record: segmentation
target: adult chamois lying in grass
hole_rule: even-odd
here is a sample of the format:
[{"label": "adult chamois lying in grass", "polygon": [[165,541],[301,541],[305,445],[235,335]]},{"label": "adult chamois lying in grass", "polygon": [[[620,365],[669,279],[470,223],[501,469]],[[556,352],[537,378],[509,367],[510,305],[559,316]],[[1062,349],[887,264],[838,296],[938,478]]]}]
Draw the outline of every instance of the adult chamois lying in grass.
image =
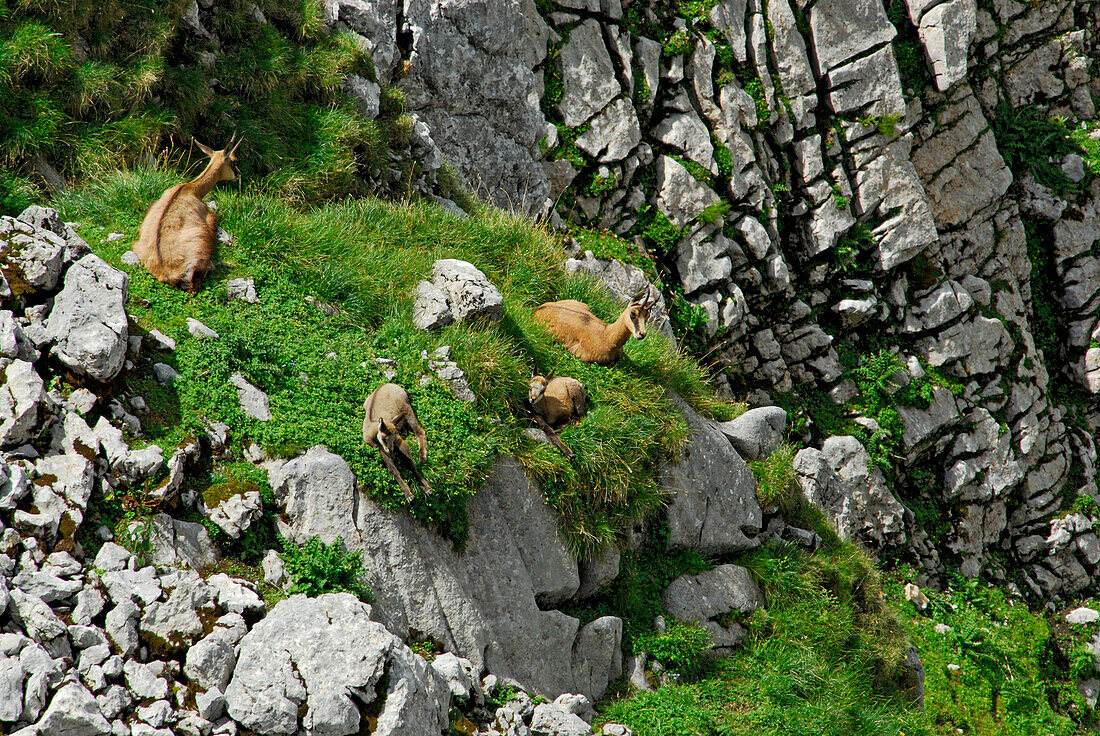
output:
[{"label": "adult chamois lying in grass", "polygon": [[236,151],[240,144],[231,139],[224,150],[216,151],[196,141],[197,146],[209,157],[209,162],[201,174],[191,181],[169,188],[151,205],[144,218],[137,241],[132,249],[149,272],[161,282],[195,293],[204,277],[213,269],[213,258],[216,246],[217,221],[215,213],[210,210],[203,199],[220,181],[234,181],[239,177],[236,168]]},{"label": "adult chamois lying in grass", "polygon": [[427,458],[427,443],[426,434],[418,421],[406,391],[396,384],[386,383],[374,390],[364,401],[365,417],[363,427],[363,437],[366,444],[379,450],[383,462],[402,490],[407,501],[413,500],[413,493],[401,475],[394,460],[394,455],[404,456],[425,493],[429,495],[433,491],[418,468],[407,443],[401,433],[409,430],[416,436],[419,448],[419,459],[422,463]]},{"label": "adult chamois lying in grass", "polygon": [[529,385],[529,403],[532,409],[532,418],[543,430],[552,443],[556,445],[568,459],[573,459],[574,454],[558,436],[557,431],[567,424],[582,419],[587,412],[585,388],[578,380],[568,377],[555,377],[552,372],[547,376],[533,375]]},{"label": "adult chamois lying in grass", "polygon": [[622,356],[624,346],[631,336],[640,340],[645,338],[649,314],[657,300],[657,293],[651,286],[635,296],[616,321],[610,324],[605,323],[593,314],[587,305],[575,300],[566,300],[544,303],[534,312],[534,318],[546,326],[558,341],[564,345],[568,351],[583,361],[603,365],[611,364]]}]

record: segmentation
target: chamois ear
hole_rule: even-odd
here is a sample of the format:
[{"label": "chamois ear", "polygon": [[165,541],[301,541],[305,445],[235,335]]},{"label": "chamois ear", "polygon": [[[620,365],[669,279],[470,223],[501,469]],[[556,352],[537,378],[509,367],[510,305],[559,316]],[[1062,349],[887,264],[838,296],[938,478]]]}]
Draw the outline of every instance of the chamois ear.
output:
[{"label": "chamois ear", "polygon": [[545,377],[545,379],[548,383],[554,377],[556,373],[556,369],[552,369]]},{"label": "chamois ear", "polygon": [[378,434],[383,436],[387,434],[385,423],[384,419],[379,419],[378,424]]},{"label": "chamois ear", "polygon": [[202,143],[196,139],[192,139],[196,145],[205,155],[210,156],[214,155],[215,151]]}]

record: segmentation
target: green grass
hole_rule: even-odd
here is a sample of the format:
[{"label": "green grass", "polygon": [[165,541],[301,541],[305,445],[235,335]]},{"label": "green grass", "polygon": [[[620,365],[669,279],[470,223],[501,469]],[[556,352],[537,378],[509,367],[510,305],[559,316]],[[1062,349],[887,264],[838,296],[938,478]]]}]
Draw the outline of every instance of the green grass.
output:
[{"label": "green grass", "polygon": [[654,692],[637,692],[603,702],[603,720],[628,724],[637,736],[731,736],[735,734],[798,736],[852,736],[866,734],[933,734],[922,713],[909,709],[896,682],[906,639],[892,608],[883,601],[873,563],[854,547],[845,546],[811,556],[786,546],[770,546],[742,558],[766,594],[768,606],[750,615],[745,623],[751,633],[744,646],[728,659],[716,660],[701,679],[668,685]]},{"label": "green grass", "polygon": [[[718,401],[698,365],[657,334],[628,344],[625,358],[613,367],[587,365],[568,355],[532,317],[533,308],[545,300],[569,297],[587,301],[598,315],[610,321],[621,309],[593,279],[565,275],[560,242],[547,232],[492,210],[464,220],[427,204],[387,204],[375,199],[348,200],[301,211],[257,188],[220,189],[216,194],[224,226],[235,238],[218,252],[223,263],[194,298],[158,283],[141,268],[121,265],[147,204],[180,177],[170,172],[121,172],[56,203],[100,255],[131,273],[129,310],[143,329],[157,328],[180,341],[173,355],[145,354],[128,387],[145,396],[152,410],[145,422],[147,439],[171,447],[212,419],[228,422],[239,445],[255,441],[275,455],[289,455],[321,442],[349,461],[366,491],[380,504],[399,505],[403,496],[361,437],[362,399],[385,379],[375,358],[392,358],[397,381],[407,388],[429,438],[429,456],[423,471],[438,493],[414,501],[411,513],[459,542],[465,535],[465,499],[481,485],[497,455],[514,452],[541,483],[577,553],[584,555],[612,541],[625,520],[654,513],[666,500],[654,477],[661,460],[676,453],[686,437],[686,424],[665,395],[674,389],[707,414],[725,419],[740,408]],[[413,289],[438,257],[467,259],[483,270],[505,295],[506,313],[501,323],[452,326],[434,334],[415,331],[410,318]],[[560,433],[577,457],[569,463],[556,449],[524,439],[526,384],[534,367],[576,377],[587,387],[591,408],[585,421]],[[448,344],[479,398],[475,405],[460,402],[440,381],[419,382],[427,367],[420,354]],[[242,414],[228,376],[238,371],[269,394],[273,419],[263,424]],[[254,306],[226,300],[225,280],[247,276],[255,279],[262,303]],[[175,365],[182,377],[170,390],[154,385],[148,364],[159,359]],[[195,317],[219,333],[220,339],[207,342],[187,335],[185,318]],[[306,295],[337,307],[332,317],[305,300]],[[125,240],[105,244],[107,232],[124,232]]]},{"label": "green grass", "polygon": [[[1077,692],[1072,663],[1063,659],[1051,621],[1077,646],[1070,654],[1083,650],[1083,640],[1096,632],[1083,630],[1071,633],[1061,614],[1053,614],[1049,620],[1029,610],[1022,601],[979,581],[957,580],[942,593],[925,590],[932,602],[923,613],[902,599],[901,588],[910,570],[900,570],[885,587],[889,598],[901,609],[910,639],[919,647],[926,672],[926,712],[936,734],[964,733],[979,736],[1031,736],[1035,734],[1062,736],[1092,732],[1088,725],[1095,723],[1095,715]],[[939,634],[933,629],[937,623],[950,626],[952,630]],[[959,671],[950,671],[947,665],[958,665]]]},{"label": "green grass", "polygon": [[[272,0],[226,0],[202,15],[208,31],[219,39],[217,44],[181,27],[185,0],[152,0],[138,4],[117,0],[73,0],[69,2],[20,2],[5,4],[0,23],[0,209],[13,214],[25,203],[27,188],[36,186],[26,171],[32,157],[42,157],[72,182],[102,176],[154,156],[177,161],[190,153],[191,137],[218,148],[236,131],[246,140],[239,153],[241,170],[249,181],[264,178],[264,186],[298,202],[328,199],[369,190],[363,176],[384,164],[387,148],[407,144],[407,122],[397,97],[387,88],[380,120],[364,120],[340,88],[351,74],[374,78],[372,59],[350,35],[324,33],[319,2],[283,3]],[[203,54],[217,54],[216,62],[209,65]],[[266,24],[256,19],[254,9],[266,16]]]}]

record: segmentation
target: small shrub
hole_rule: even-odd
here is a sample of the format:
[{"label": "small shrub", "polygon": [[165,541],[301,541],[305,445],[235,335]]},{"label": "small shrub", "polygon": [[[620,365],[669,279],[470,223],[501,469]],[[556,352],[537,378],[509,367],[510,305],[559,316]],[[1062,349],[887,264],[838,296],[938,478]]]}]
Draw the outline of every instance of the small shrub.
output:
[{"label": "small shrub", "polygon": [[344,552],[343,542],[340,538],[328,546],[322,542],[319,536],[314,536],[300,547],[288,542],[284,543],[283,556],[287,571],[294,580],[291,593],[303,593],[310,597],[316,597],[325,593],[347,592],[366,602],[372,600],[372,593],[363,580],[362,558],[357,551]]},{"label": "small shrub", "polygon": [[655,249],[661,253],[669,254],[674,251],[675,245],[681,234],[681,230],[677,229],[667,217],[656,207],[648,206],[642,213],[643,218],[648,214],[648,221],[643,230],[643,237],[650,242]]},{"label": "small shrub", "polygon": [[608,176],[601,176],[597,173],[594,173],[586,189],[587,194],[592,197],[603,197],[614,191],[616,184],[616,177],[612,174]]},{"label": "small shrub", "polygon": [[643,637],[636,643],[636,647],[644,651],[667,667],[673,673],[687,677],[694,677],[705,671],[708,660],[706,656],[711,644],[710,634],[696,623],[683,623],[670,618],[663,633],[654,633]]},{"label": "small shrub", "polygon": [[839,184],[833,183],[832,188],[834,202],[838,210],[844,210],[850,204],[850,199],[844,195]]}]

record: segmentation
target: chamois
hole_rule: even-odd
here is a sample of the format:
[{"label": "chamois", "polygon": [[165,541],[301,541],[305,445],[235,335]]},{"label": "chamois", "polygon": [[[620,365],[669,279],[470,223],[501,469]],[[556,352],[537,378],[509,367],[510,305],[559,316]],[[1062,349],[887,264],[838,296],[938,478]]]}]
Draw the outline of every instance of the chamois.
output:
[{"label": "chamois", "polygon": [[409,447],[401,433],[407,430],[413,432],[417,439],[419,450],[419,459],[422,463],[427,458],[427,442],[426,435],[415,414],[406,391],[396,384],[386,383],[374,390],[364,401],[365,417],[363,427],[363,437],[366,444],[379,450],[384,464],[395,479],[408,501],[413,500],[413,493],[401,475],[394,460],[395,455],[403,456],[408,462],[425,493],[430,494],[432,490],[417,466]]},{"label": "chamois", "polygon": [[622,356],[624,346],[631,336],[640,340],[645,338],[649,314],[658,297],[650,286],[631,301],[615,322],[608,324],[596,317],[585,303],[574,300],[566,300],[544,303],[534,313],[535,319],[545,325],[559,342],[571,353],[582,361],[604,365],[612,364]]},{"label": "chamois", "polygon": [[237,180],[236,152],[241,142],[234,135],[224,150],[216,151],[196,141],[200,150],[209,157],[209,162],[201,174],[191,181],[171,187],[148,209],[133,250],[149,272],[160,281],[194,294],[205,276],[213,269],[213,260],[216,244],[217,218],[202,199],[221,181]]},{"label": "chamois", "polygon": [[532,408],[532,418],[543,429],[547,436],[563,453],[567,458],[572,459],[575,454],[563,443],[556,431],[570,422],[582,419],[587,413],[585,388],[578,380],[568,377],[555,377],[552,372],[545,377],[536,373],[530,380],[528,401]]}]

